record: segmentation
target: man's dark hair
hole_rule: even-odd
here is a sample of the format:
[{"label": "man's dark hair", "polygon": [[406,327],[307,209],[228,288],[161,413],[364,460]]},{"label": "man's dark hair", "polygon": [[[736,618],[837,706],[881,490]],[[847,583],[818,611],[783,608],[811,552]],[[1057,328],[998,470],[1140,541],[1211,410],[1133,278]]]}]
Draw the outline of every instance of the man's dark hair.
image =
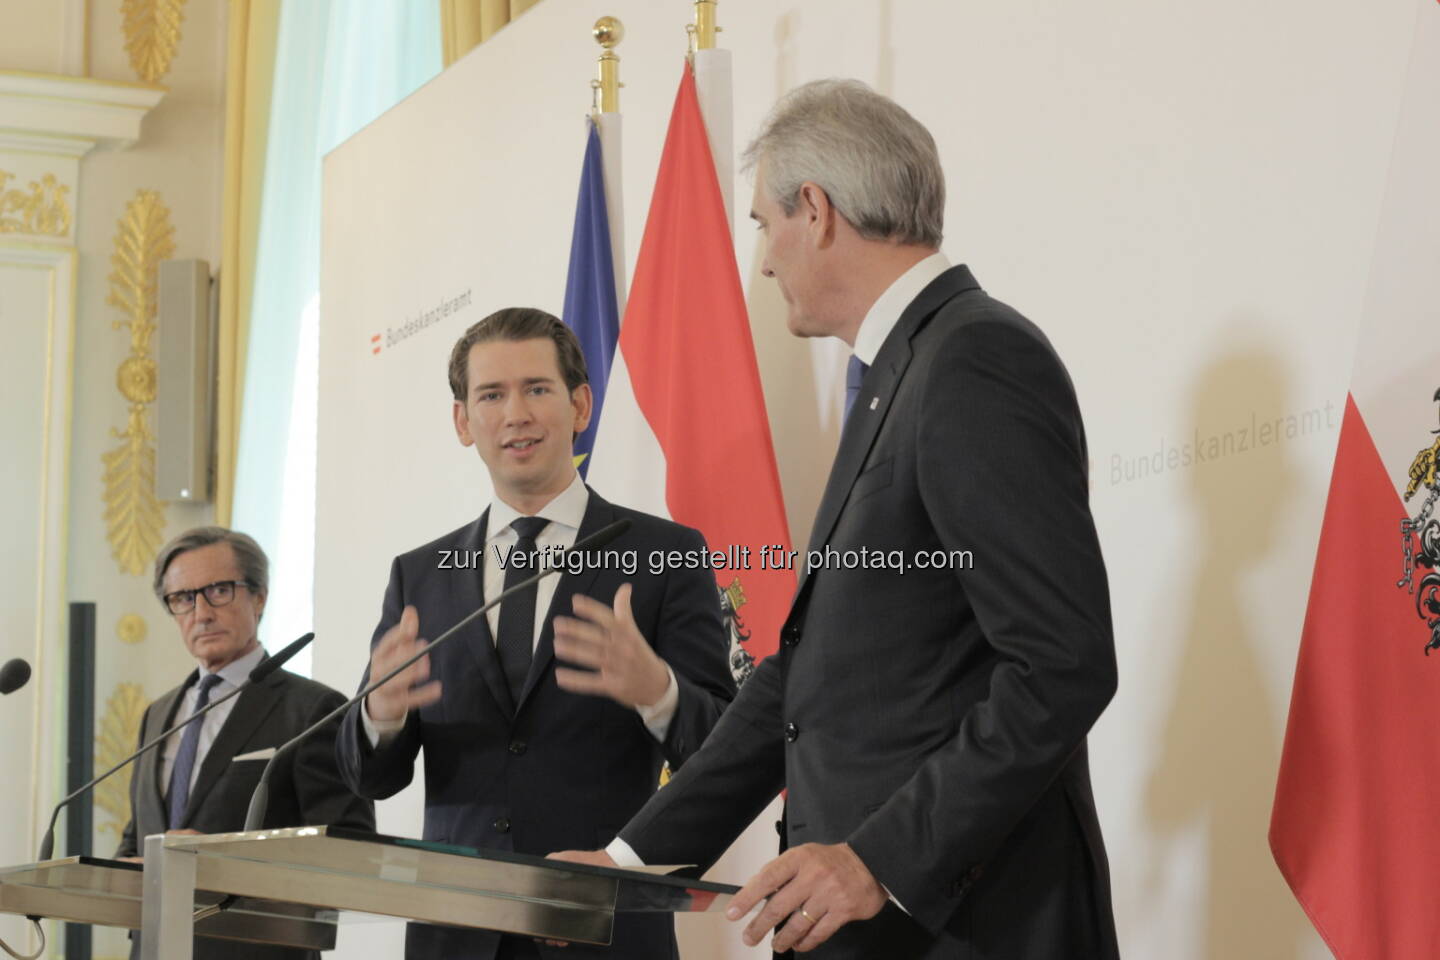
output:
[{"label": "man's dark hair", "polygon": [[155,595],[163,599],[164,591],[163,579],[168,568],[175,558],[186,552],[219,543],[226,543],[230,545],[243,581],[258,595],[268,591],[268,559],[264,551],[254,539],[243,533],[218,526],[203,526],[188,530],[174,538],[160,550],[155,561],[153,583]]},{"label": "man's dark hair", "polygon": [[574,332],[558,318],[540,309],[525,307],[509,307],[495,312],[469,327],[454,345],[450,358],[448,373],[450,385],[455,401],[465,404],[468,391],[468,360],[472,347],[478,344],[499,341],[521,341],[547,338],[555,343],[560,371],[568,393],[572,393],[580,385],[588,382],[588,374],[582,348]]}]

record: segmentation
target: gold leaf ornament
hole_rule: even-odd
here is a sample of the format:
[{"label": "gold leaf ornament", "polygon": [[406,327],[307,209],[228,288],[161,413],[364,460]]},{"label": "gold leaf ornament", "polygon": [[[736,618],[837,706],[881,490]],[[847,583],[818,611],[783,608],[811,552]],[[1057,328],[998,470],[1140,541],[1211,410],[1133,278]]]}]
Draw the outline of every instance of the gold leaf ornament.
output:
[{"label": "gold leaf ornament", "polygon": [[104,515],[113,555],[123,572],[142,576],[161,546],[161,534],[164,524],[163,508],[154,494],[155,466],[154,439],[146,423],[143,405],[133,405],[127,431],[111,431],[123,441],[120,446],[103,454],[106,511]]},{"label": "gold leaf ornament", "polygon": [[15,175],[0,169],[0,234],[10,233],[43,236],[64,236],[69,233],[72,217],[66,198],[70,187],[60,183],[54,174],[44,174],[39,181],[30,181],[27,191],[16,188],[6,189],[7,184]]},{"label": "gold leaf ornament", "polygon": [[[95,765],[98,770],[106,770],[118,763],[135,750],[139,740],[143,718],[147,704],[140,684],[120,683],[108,699],[96,741]],[[131,815],[130,788],[133,763],[101,783],[96,789],[95,804],[111,818],[99,827],[100,832],[113,834],[118,841]]]},{"label": "gold leaf ornament", "polygon": [[131,645],[138,644],[145,640],[148,632],[147,624],[143,617],[137,614],[129,613],[120,617],[116,624],[116,636],[123,643]]},{"label": "gold leaf ornament", "polygon": [[156,83],[168,72],[181,38],[184,0],[122,0],[121,9],[123,18],[122,29],[131,65],[141,80],[147,83]]},{"label": "gold leaf ornament", "polygon": [[131,356],[122,363],[117,372],[117,386],[123,396],[132,403],[147,404],[154,401],[156,393],[156,370],[154,361],[147,357]]},{"label": "gold leaf ornament", "polygon": [[106,528],[113,554],[123,573],[143,574],[159,548],[164,524],[163,508],[155,494],[155,441],[148,423],[148,405],[154,401],[157,374],[151,351],[157,309],[156,288],[159,262],[174,255],[174,231],[168,211],[157,192],[141,190],[128,205],[117,225],[107,303],[120,309],[123,315],[113,326],[130,328],[131,352],[117,370],[117,387],[129,405],[125,430],[111,430],[121,445],[102,455]]},{"label": "gold leaf ornament", "polygon": [[118,222],[111,261],[110,288],[106,304],[119,308],[126,316],[114,322],[113,326],[129,325],[133,352],[148,356],[150,339],[156,326],[158,263],[172,256],[175,249],[173,228],[168,210],[157,191],[140,190],[128,205],[124,216]]}]

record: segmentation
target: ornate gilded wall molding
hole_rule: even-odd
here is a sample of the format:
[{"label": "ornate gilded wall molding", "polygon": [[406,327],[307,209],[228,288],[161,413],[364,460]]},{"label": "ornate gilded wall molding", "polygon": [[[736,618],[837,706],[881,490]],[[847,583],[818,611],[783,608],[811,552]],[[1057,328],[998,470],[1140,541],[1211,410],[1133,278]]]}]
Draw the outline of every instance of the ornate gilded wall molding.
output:
[{"label": "ornate gilded wall molding", "polygon": [[133,68],[142,81],[154,84],[167,73],[181,38],[180,28],[183,20],[183,8],[185,0],[123,0],[121,7],[123,18],[122,28],[125,38],[125,47]]},{"label": "ornate gilded wall molding", "polygon": [[7,184],[16,175],[0,169],[0,234],[24,234],[42,236],[67,236],[72,222],[72,214],[66,199],[70,187],[60,182],[54,174],[46,173],[37,181],[30,181],[27,191],[17,187],[6,189]]},{"label": "ornate gilded wall molding", "polygon": [[[107,770],[133,752],[139,740],[143,715],[147,705],[141,685],[121,682],[109,697],[97,737],[95,762],[96,770]],[[100,832],[113,834],[118,841],[130,816],[130,785],[134,765],[130,765],[100,784],[96,789],[95,804],[111,818],[99,827]]]},{"label": "ornate gilded wall molding", "polygon": [[141,615],[130,613],[121,616],[116,624],[116,635],[121,642],[130,645],[142,643],[146,639],[148,631],[147,623]]},{"label": "ornate gilded wall molding", "polygon": [[169,213],[156,191],[140,190],[127,207],[125,215],[118,222],[107,303],[120,309],[127,318],[113,323],[113,327],[129,326],[132,352],[117,370],[117,387],[130,405],[126,429],[112,431],[122,444],[103,455],[107,535],[115,558],[124,573],[143,574],[160,546],[164,520],[163,509],[155,494],[155,442],[148,423],[147,408],[155,399],[156,367],[150,350],[155,326],[158,263],[174,254],[174,232]]}]

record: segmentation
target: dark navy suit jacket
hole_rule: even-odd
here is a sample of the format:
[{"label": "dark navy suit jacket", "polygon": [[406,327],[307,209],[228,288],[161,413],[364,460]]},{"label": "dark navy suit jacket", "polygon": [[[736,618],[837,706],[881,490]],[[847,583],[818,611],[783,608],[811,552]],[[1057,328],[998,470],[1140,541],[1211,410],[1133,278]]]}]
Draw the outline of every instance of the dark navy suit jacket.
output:
[{"label": "dark navy suit jacket", "polygon": [[[411,783],[416,755],[425,750],[425,840],[538,855],[565,849],[603,848],[656,790],[663,761],[678,769],[698,748],[735,694],[716,583],[712,571],[672,569],[651,575],[648,562],[651,551],[703,551],[704,539],[693,529],[608,503],[592,491],[577,540],[623,517],[633,525],[605,551],[635,551],[639,569],[629,576],[616,564],[591,563],[580,574],[561,573],[520,701],[513,704],[485,617],[431,655],[431,675],[443,682],[442,700],[411,714],[396,737],[373,750],[365,734],[358,706],[346,716],[338,742],[339,765],[348,783],[362,796],[383,800]],[[680,699],[663,744],[655,740],[636,712],[609,699],[566,693],[556,684],[552,617],[572,613],[571,598],[578,592],[609,604],[624,582],[633,582],[632,610],[640,631],[675,673]],[[481,518],[394,560],[373,647],[410,604],[418,608],[422,636],[435,637],[484,603],[481,569],[438,569],[447,551],[479,551],[485,547],[488,511]],[[666,958],[677,955],[669,915],[618,917],[613,944],[606,950],[575,945],[553,951],[556,957]],[[499,935],[472,929],[412,925],[407,935],[407,959],[467,960],[493,957]]]}]

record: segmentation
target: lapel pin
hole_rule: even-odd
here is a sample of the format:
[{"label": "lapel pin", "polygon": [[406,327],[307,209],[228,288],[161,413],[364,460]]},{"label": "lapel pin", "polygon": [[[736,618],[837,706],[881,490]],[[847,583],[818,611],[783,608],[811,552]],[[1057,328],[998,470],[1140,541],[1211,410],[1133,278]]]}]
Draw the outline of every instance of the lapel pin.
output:
[{"label": "lapel pin", "polygon": [[876,397],[872,397],[869,407],[870,411],[877,409],[878,403],[878,396],[874,396]]}]

